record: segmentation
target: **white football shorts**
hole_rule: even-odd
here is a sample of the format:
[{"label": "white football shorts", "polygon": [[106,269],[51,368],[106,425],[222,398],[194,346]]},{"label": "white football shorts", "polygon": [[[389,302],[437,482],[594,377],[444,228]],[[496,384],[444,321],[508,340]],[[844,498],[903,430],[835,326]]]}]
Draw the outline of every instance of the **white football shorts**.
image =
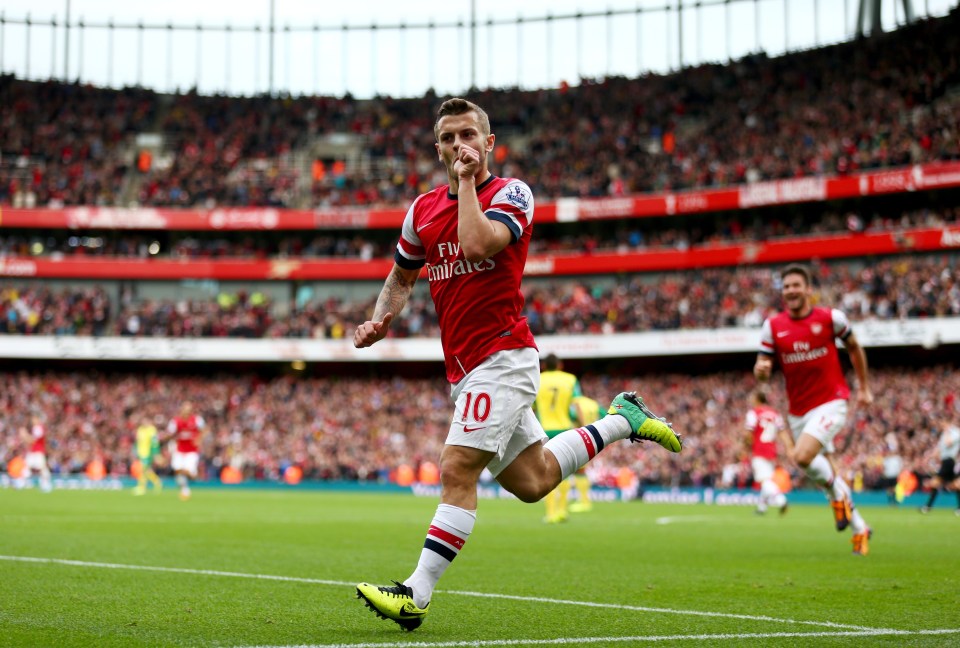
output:
[{"label": "white football shorts", "polygon": [[456,405],[446,444],[470,447],[496,453],[487,466],[494,478],[529,446],[543,441],[547,436],[531,408],[539,388],[540,379],[538,350],[531,348],[503,350],[494,353],[451,388],[451,397]]},{"label": "white football shorts", "polygon": [[47,464],[45,454],[41,452],[29,452],[25,455],[24,464],[27,469],[32,472],[44,472],[47,468]]},{"label": "white football shorts", "polygon": [[847,418],[848,404],[846,400],[838,399],[820,405],[810,410],[801,416],[788,415],[788,422],[795,440],[802,434],[808,434],[819,441],[827,453],[834,452],[833,438],[843,429]]},{"label": "white football shorts", "polygon": [[773,478],[775,470],[775,465],[773,461],[763,457],[754,456],[751,460],[751,464],[753,473],[753,479],[755,483],[760,484],[769,479]]},{"label": "white football shorts", "polygon": [[171,461],[171,467],[174,472],[182,471],[186,472],[189,476],[195,478],[197,475],[199,456],[198,452],[191,452],[183,453],[175,451],[172,456]]}]

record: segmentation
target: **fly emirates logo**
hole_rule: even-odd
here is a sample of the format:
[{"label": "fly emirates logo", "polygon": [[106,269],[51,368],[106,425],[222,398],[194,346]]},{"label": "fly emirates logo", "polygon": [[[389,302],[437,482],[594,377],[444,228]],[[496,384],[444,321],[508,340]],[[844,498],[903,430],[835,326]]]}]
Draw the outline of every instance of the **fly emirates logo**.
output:
[{"label": "fly emirates logo", "polygon": [[462,258],[457,258],[460,251],[460,243],[442,242],[437,245],[438,253],[442,260],[440,264],[428,265],[428,281],[441,281],[448,280],[454,277],[491,270],[497,265],[492,258],[485,259],[476,263],[472,263]]},{"label": "fly emirates logo", "polygon": [[810,343],[797,341],[793,345],[793,352],[783,354],[781,359],[784,364],[792,364],[816,360],[827,355],[828,351],[826,347],[822,347],[810,348]]}]

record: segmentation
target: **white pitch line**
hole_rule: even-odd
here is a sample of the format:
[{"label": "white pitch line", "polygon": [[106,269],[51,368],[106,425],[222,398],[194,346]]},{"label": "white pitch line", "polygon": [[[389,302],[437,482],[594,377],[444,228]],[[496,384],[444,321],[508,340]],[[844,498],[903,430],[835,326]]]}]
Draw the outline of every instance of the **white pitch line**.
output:
[{"label": "white pitch line", "polygon": [[[906,631],[886,628],[872,628],[864,626],[821,621],[796,620],[767,616],[640,606],[503,594],[450,590],[435,590],[442,593],[462,596],[564,605],[688,616],[695,616],[815,626],[869,633],[895,634]],[[350,582],[289,576],[169,567],[95,562],[53,558],[0,555],[0,560],[110,569],[146,571],[287,582],[354,587],[357,583]]]},{"label": "white pitch line", "polygon": [[896,630],[884,628],[873,628],[865,626],[846,624],[842,624],[826,621],[810,621],[789,619],[766,616],[678,609],[592,602],[502,594],[447,590],[442,591],[447,594],[487,598],[579,606],[642,612],[737,619],[742,620],[808,625],[861,631]]},{"label": "white pitch line", "polygon": [[691,516],[669,516],[659,517],[654,520],[657,525],[665,525],[675,523],[701,523],[709,520],[716,519],[706,516],[698,516],[695,515]]},{"label": "white pitch line", "polygon": [[356,584],[339,581],[261,574],[256,574],[184,568],[93,562],[63,559],[0,555],[0,560],[67,565],[70,566],[133,570],[203,575],[242,578],[265,580],[341,586]]},{"label": "white pitch line", "polygon": [[580,645],[595,643],[655,642],[672,641],[715,641],[719,640],[805,638],[903,636],[960,634],[960,628],[950,629],[907,631],[898,630],[821,632],[741,633],[706,634],[600,637],[572,637],[552,639],[513,639],[439,642],[409,642],[330,644],[304,644],[281,646],[250,646],[242,648],[480,648],[501,646]]}]

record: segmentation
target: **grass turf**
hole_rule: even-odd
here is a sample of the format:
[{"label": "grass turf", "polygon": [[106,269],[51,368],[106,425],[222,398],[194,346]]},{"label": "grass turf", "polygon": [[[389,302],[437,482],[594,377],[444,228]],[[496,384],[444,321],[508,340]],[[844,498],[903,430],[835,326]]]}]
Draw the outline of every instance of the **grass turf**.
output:
[{"label": "grass turf", "polygon": [[[862,511],[875,530],[869,557],[852,556],[848,533],[835,533],[828,506],[793,506],[787,516],[756,517],[745,507],[604,503],[562,525],[543,525],[542,506],[502,500],[481,502],[477,527],[459,558],[442,580],[424,625],[412,634],[376,617],[356,598],[352,583],[403,580],[414,568],[436,500],[403,495],[200,489],[189,502],[180,502],[173,491],[133,498],[130,492],[0,491],[0,644],[7,646],[132,646],[475,645],[562,645],[619,646],[648,644],[741,646],[960,645],[959,518],[943,508],[923,517],[913,509],[866,508]],[[78,563],[23,561],[13,557],[66,560]],[[908,634],[874,633],[875,629],[905,630]],[[195,570],[278,577],[254,578]]]}]

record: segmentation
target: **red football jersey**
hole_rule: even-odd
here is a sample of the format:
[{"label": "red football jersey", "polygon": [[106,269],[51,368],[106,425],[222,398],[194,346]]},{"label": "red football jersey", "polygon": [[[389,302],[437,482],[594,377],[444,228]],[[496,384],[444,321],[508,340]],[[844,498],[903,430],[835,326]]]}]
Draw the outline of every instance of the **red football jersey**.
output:
[{"label": "red football jersey", "polygon": [[835,338],[846,339],[851,332],[848,320],[842,312],[836,309],[816,307],[806,317],[794,319],[785,311],[765,320],[761,336],[761,353],[775,355],[784,374],[790,415],[800,416],[818,406],[830,401],[849,398],[850,392],[839,359]]},{"label": "red football jersey", "polygon": [[199,452],[198,443],[200,431],[205,425],[204,420],[198,415],[194,414],[187,417],[176,417],[171,420],[168,426],[168,431],[176,435],[177,447],[177,452],[184,453]]},{"label": "red football jersey", "polygon": [[34,424],[31,429],[31,435],[33,439],[28,452],[35,453],[45,453],[46,449],[46,433],[45,426],[41,424]]},{"label": "red football jersey", "polygon": [[752,433],[753,442],[752,449],[753,456],[767,459],[773,461],[777,459],[777,450],[776,441],[778,431],[784,428],[783,418],[775,409],[767,405],[758,405],[747,412],[745,423],[746,429]]},{"label": "red football jersey", "polygon": [[[490,258],[472,264],[464,259],[458,238],[458,196],[450,193],[449,184],[417,197],[405,216],[395,256],[396,263],[407,270],[427,266],[427,278],[438,317],[448,381],[455,384],[490,355],[501,350],[536,346],[525,317],[521,315],[524,303],[520,287],[531,235],[534,205],[532,193],[526,184],[518,180],[492,176],[476,187],[481,208],[487,217],[505,223],[513,235],[513,242]],[[476,315],[481,304],[485,312],[482,317]]]}]

